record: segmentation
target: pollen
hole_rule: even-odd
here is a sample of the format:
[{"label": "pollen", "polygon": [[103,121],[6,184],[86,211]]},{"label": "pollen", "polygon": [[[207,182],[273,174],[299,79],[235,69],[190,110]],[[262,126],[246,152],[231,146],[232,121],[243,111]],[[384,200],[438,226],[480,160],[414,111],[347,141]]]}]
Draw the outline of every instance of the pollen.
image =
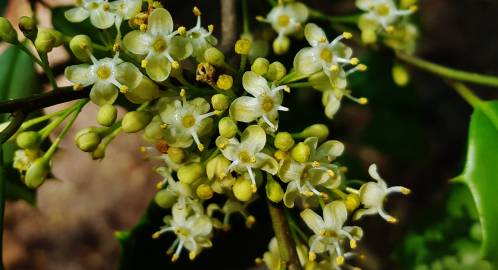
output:
[{"label": "pollen", "polygon": [[330,67],[330,71],[335,73],[339,71],[339,66],[337,65],[331,65]]},{"label": "pollen", "polygon": [[174,262],[178,260],[179,259],[179,255],[175,254],[174,254],[171,259],[172,262]]},{"label": "pollen", "polygon": [[198,150],[202,152],[205,148],[206,147],[202,144],[198,144],[197,146]]},{"label": "pollen", "polygon": [[359,59],[355,57],[356,58],[352,58],[350,61],[351,65],[358,65],[359,63]]},{"label": "pollen", "polygon": [[189,258],[190,260],[194,260],[196,258],[197,254],[198,253],[196,253],[192,251],[192,252],[189,253]]},{"label": "pollen", "polygon": [[162,189],[164,185],[163,181],[161,181],[156,184],[156,189],[160,190],[161,189]]},{"label": "pollen", "polygon": [[141,61],[141,66],[142,68],[146,68],[146,67],[148,63],[148,61],[144,59],[144,60]]},{"label": "pollen", "polygon": [[78,91],[83,89],[82,85],[77,83],[73,85],[73,90]]},{"label": "pollen", "polygon": [[362,97],[358,99],[358,103],[362,105],[367,105],[368,103],[368,99],[364,97]]},{"label": "pollen", "polygon": [[369,68],[367,66],[363,64],[359,64],[357,67],[359,71],[363,71],[362,72],[367,70]]},{"label": "pollen", "polygon": [[344,264],[345,260],[346,259],[342,256],[338,256],[337,258],[336,256],[336,262],[338,266],[339,264],[339,266]]},{"label": "pollen", "polygon": [[180,92],[180,96],[182,97],[186,97],[186,90],[182,88]]},{"label": "pollen", "polygon": [[351,39],[353,37],[352,33],[348,32],[345,32],[342,34],[345,39]]},{"label": "pollen", "polygon": [[152,236],[153,239],[158,239],[160,236],[160,232],[155,232]]},{"label": "pollen", "polygon": [[112,52],[119,52],[121,48],[121,47],[119,43],[115,43],[113,46],[112,50],[114,51]]},{"label": "pollen", "polygon": [[251,189],[252,193],[256,193],[257,192],[257,188],[256,184],[251,184]]},{"label": "pollen", "polygon": [[351,248],[354,249],[357,247],[357,242],[353,239],[351,239],[349,243]]},{"label": "pollen", "polygon": [[411,190],[407,188],[403,187],[401,187],[400,190],[401,193],[405,195],[409,195],[411,192]]},{"label": "pollen", "polygon": [[387,218],[387,222],[394,224],[398,222],[399,221],[395,218],[390,216],[390,217]]},{"label": "pollen", "polygon": [[312,167],[315,168],[321,167],[320,166],[320,162],[316,161],[313,161],[312,163]]},{"label": "pollen", "polygon": [[123,85],[119,87],[119,91],[124,94],[128,92],[129,88],[127,87],[129,86]]}]

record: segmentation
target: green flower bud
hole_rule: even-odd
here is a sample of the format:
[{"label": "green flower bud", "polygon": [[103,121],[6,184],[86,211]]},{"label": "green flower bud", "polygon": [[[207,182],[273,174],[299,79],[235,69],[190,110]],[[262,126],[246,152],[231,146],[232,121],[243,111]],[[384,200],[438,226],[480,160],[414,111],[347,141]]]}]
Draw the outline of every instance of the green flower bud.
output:
[{"label": "green flower bud", "polygon": [[203,200],[207,200],[213,197],[213,191],[211,187],[209,185],[205,184],[202,184],[198,186],[196,190],[196,193],[199,198]]},{"label": "green flower bud", "polygon": [[92,128],[86,128],[81,130],[76,134],[76,135],[74,140],[77,147],[81,150],[85,152],[92,152],[96,150],[100,143],[102,139],[100,134],[103,130],[104,129]]},{"label": "green flower bud", "polygon": [[167,151],[168,156],[170,157],[172,161],[178,164],[184,163],[183,162],[185,158],[185,153],[183,150],[183,149],[175,147],[169,147]]},{"label": "green flower bud", "polygon": [[50,164],[49,166],[50,159],[42,157],[33,162],[31,166],[28,169],[25,176],[25,182],[28,187],[34,189],[40,186],[45,180],[50,170]]},{"label": "green flower bud", "polygon": [[235,136],[237,134],[238,128],[235,122],[229,117],[224,117],[219,121],[218,126],[219,131],[220,135],[226,138],[231,138]]},{"label": "green flower bud", "polygon": [[266,58],[257,58],[253,63],[251,66],[251,70],[261,76],[265,75],[268,71],[270,63],[269,62]]},{"label": "green flower bud", "polygon": [[278,184],[275,180],[269,179],[268,180],[266,186],[266,194],[268,198],[269,199],[274,202],[276,203],[280,202],[283,198],[284,194],[283,190],[279,183]]},{"label": "green flower bud", "polygon": [[169,190],[164,189],[157,192],[154,198],[155,203],[162,208],[167,209],[171,208],[178,198],[172,194]]},{"label": "green flower bud", "polygon": [[233,186],[233,192],[236,198],[241,201],[245,202],[250,200],[251,199],[253,195],[252,184],[250,180],[246,178],[242,177],[241,177],[236,180],[236,181]]},{"label": "green flower bud", "polygon": [[234,48],[236,53],[242,55],[248,55],[252,47],[252,43],[250,39],[244,38],[237,40],[235,44],[235,48]]},{"label": "green flower bud", "polygon": [[284,36],[282,37],[276,38],[273,42],[273,49],[275,53],[275,54],[280,55],[284,54],[289,50],[290,44],[290,40],[288,37]]},{"label": "green flower bud", "polygon": [[190,163],[192,164],[182,166],[178,169],[177,176],[180,181],[187,184],[191,184],[203,175],[204,171],[204,169],[201,163]]},{"label": "green flower bud", "polygon": [[299,142],[291,151],[291,155],[293,159],[301,163],[307,162],[309,158],[311,151],[309,146],[303,142]]},{"label": "green flower bud", "polygon": [[283,151],[287,151],[293,147],[295,142],[293,138],[290,133],[286,132],[281,132],[277,133],[274,140],[274,144],[276,148]]},{"label": "green flower bud", "polygon": [[105,156],[106,151],[108,144],[106,143],[101,142],[91,154],[93,160],[100,160],[104,158]]},{"label": "green flower bud", "polygon": [[34,18],[26,16],[22,16],[19,21],[19,27],[22,32],[23,32],[24,36],[31,40],[35,40],[36,37],[38,32],[38,30],[35,19]]},{"label": "green flower bud", "polygon": [[394,81],[398,86],[403,87],[407,85],[410,81],[410,75],[409,73],[404,66],[399,64],[395,64],[392,69],[392,76]]},{"label": "green flower bud", "polygon": [[326,139],[329,135],[329,130],[327,126],[323,124],[315,124],[310,126],[309,126],[303,130],[300,134],[300,137],[304,138],[311,137],[317,137],[319,141],[322,141]]},{"label": "green flower bud", "polygon": [[82,61],[86,61],[90,60],[90,56],[92,52],[92,41],[89,36],[85,35],[75,35],[71,40],[69,46],[72,52],[76,58]]},{"label": "green flower bud", "polygon": [[40,28],[34,43],[37,50],[37,51],[45,53],[52,51],[52,49],[61,45],[62,45],[63,41],[63,37],[62,33],[53,29],[44,28]]},{"label": "green flower bud", "polygon": [[281,63],[277,61],[275,61],[269,65],[268,71],[266,75],[267,78],[272,81],[277,81],[284,77],[286,75],[287,71],[284,65]]},{"label": "green flower bud", "polygon": [[233,84],[233,77],[229,75],[225,74],[221,74],[218,78],[217,82],[216,83],[217,87],[223,90],[228,90],[232,88]]},{"label": "green flower bud", "polygon": [[207,63],[208,63],[214,66],[219,67],[223,66],[225,62],[225,57],[223,53],[218,49],[214,47],[213,47],[206,49],[204,53],[204,57]]},{"label": "green flower bud", "polygon": [[206,165],[206,172],[208,179],[212,180],[213,178],[217,178],[219,181],[227,176],[226,174],[229,166],[230,166],[231,162],[222,155],[219,155],[214,158],[208,161]]},{"label": "green flower bud", "polygon": [[11,24],[6,18],[2,17],[0,17],[0,41],[4,41],[12,44],[18,42],[17,36],[17,32],[16,31]]},{"label": "green flower bud", "polygon": [[151,80],[144,75],[138,86],[132,89],[128,89],[124,94],[127,99],[133,103],[138,104],[142,104],[148,101],[150,101],[159,97],[160,93],[159,87]]},{"label": "green flower bud", "polygon": [[22,149],[30,149],[35,148],[39,146],[41,142],[41,136],[38,132],[34,131],[28,131],[20,133],[17,137],[16,140],[17,145]]},{"label": "green flower bud", "polygon": [[220,111],[223,111],[229,108],[230,102],[229,98],[226,95],[222,94],[216,94],[212,96],[211,101],[213,109]]},{"label": "green flower bud", "polygon": [[97,114],[97,121],[100,125],[108,127],[112,125],[115,121],[117,116],[117,109],[115,106],[108,104],[101,106]]},{"label": "green flower bud", "polygon": [[122,127],[124,132],[130,133],[134,133],[140,131],[146,127],[151,121],[152,117],[150,113],[145,111],[131,111],[133,112],[129,112],[123,117],[122,122]]}]

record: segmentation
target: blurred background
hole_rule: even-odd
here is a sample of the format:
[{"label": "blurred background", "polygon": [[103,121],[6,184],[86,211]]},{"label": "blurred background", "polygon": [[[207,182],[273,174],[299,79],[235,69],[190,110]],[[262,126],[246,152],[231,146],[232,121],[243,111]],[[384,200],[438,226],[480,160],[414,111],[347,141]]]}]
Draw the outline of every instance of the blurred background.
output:
[{"label": "blurred background", "polygon": [[[285,102],[292,108],[290,113],[282,115],[281,126],[295,132],[312,123],[327,122],[331,129],[331,137],[346,143],[347,154],[339,161],[350,168],[348,174],[352,179],[367,179],[366,171],[369,164],[378,163],[381,174],[390,185],[400,184],[412,188],[413,194],[407,198],[393,197],[388,204],[389,211],[400,219],[400,224],[390,225],[377,217],[367,218],[359,224],[367,231],[360,251],[366,255],[362,264],[364,269],[416,269],[414,259],[421,256],[428,261],[460,250],[451,246],[451,237],[433,228],[448,227],[466,235],[473,223],[471,217],[447,220],[448,212],[447,201],[451,196],[448,180],[460,173],[463,166],[471,107],[440,79],[417,70],[411,70],[411,83],[405,87],[398,87],[392,80],[391,71],[394,61],[390,52],[354,48],[370,71],[351,78],[352,90],[355,95],[369,97],[369,107],[346,102],[334,121],[324,119],[319,93],[303,90]],[[72,138],[76,130],[95,124],[96,107],[88,105],[85,109],[56,156],[53,174],[57,180],[47,182],[37,191],[36,208],[24,201],[8,202],[6,209],[4,253],[6,268],[14,270],[36,269],[65,270],[94,269],[116,269],[120,264],[122,269],[245,269],[255,266],[254,259],[264,253],[272,233],[264,202],[250,207],[257,220],[256,226],[247,231],[242,220],[237,220],[229,233],[216,233],[213,249],[204,251],[195,263],[180,260],[173,268],[165,254],[171,239],[152,241],[150,237],[165,213],[150,204],[158,177],[139,151],[142,142],[139,135],[119,136],[108,149],[107,158],[102,161],[92,161],[88,155],[77,150],[73,145]],[[498,74],[498,30],[496,26],[497,0],[421,0],[418,21],[421,33],[417,54],[424,58],[447,66],[489,74]],[[220,25],[220,7],[218,1],[210,0],[171,0],[164,3],[171,12],[176,24],[189,26],[195,23],[190,10],[197,4],[203,12],[203,23]],[[350,14],[355,11],[353,0],[311,0],[303,2],[330,15]],[[15,24],[20,16],[29,14],[29,4],[23,0],[9,0],[5,15]],[[133,231],[133,236],[124,243],[125,253],[124,261],[120,261],[120,246],[114,232],[128,230],[138,223],[145,210],[149,213],[147,222]],[[69,55],[61,49],[50,53],[55,71],[62,72]],[[250,4],[250,16],[263,15],[271,9],[266,1],[252,0]],[[42,26],[51,26],[51,11],[38,4]],[[482,98],[497,98],[496,90],[474,88]],[[292,63],[292,52],[285,57],[269,56],[270,60]],[[51,6],[70,4],[74,1],[45,0]],[[293,42],[294,53],[306,43]],[[258,28],[265,27],[253,20],[250,27]],[[430,254],[419,255],[420,249]],[[218,26],[215,35],[221,35]],[[69,84],[61,78],[61,84]]]}]

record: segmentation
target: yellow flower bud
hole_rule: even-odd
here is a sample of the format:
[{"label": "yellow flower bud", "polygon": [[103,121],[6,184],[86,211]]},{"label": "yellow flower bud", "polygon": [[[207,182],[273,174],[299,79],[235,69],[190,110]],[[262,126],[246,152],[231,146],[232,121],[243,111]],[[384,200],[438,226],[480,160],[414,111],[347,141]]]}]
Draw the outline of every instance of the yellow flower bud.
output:
[{"label": "yellow flower bud", "polygon": [[210,47],[204,51],[204,58],[206,61],[208,63],[214,66],[219,67],[223,66],[225,62],[225,57],[223,53],[218,49],[215,47]]},{"label": "yellow flower bud", "polygon": [[157,192],[154,198],[155,203],[162,208],[167,209],[171,208],[176,201],[177,201],[177,197],[175,196],[169,191],[165,189]]},{"label": "yellow flower bud", "polygon": [[27,131],[19,134],[16,138],[16,142],[18,146],[22,149],[30,149],[35,148],[39,146],[41,142],[41,137],[39,133],[35,131]]},{"label": "yellow flower bud", "polygon": [[226,177],[227,172],[229,165],[230,167],[231,162],[222,155],[219,155],[214,158],[208,161],[206,165],[206,172],[208,179],[212,180],[212,179],[216,177],[219,181],[220,180]]},{"label": "yellow flower bud", "polygon": [[77,133],[75,137],[75,143],[77,147],[81,150],[85,152],[92,152],[96,150],[100,143],[102,139],[98,131],[100,130],[93,128],[85,128]]},{"label": "yellow flower bud", "polygon": [[281,63],[277,61],[270,64],[266,76],[270,81],[277,81],[284,77],[286,75],[287,71],[284,65]]},{"label": "yellow flower bud", "polygon": [[250,200],[251,199],[253,195],[252,184],[250,180],[246,178],[242,177],[241,177],[236,180],[236,181],[233,186],[233,192],[236,198],[241,201],[245,202]]},{"label": "yellow flower bud", "polygon": [[266,194],[268,198],[269,199],[274,202],[276,203],[280,202],[283,198],[284,194],[283,190],[279,183],[274,180],[270,179],[268,179],[266,186]]},{"label": "yellow flower bud", "polygon": [[294,140],[290,133],[286,132],[280,132],[278,133],[277,133],[274,140],[274,144],[276,148],[283,151],[287,151],[293,147],[295,142],[294,141]]},{"label": "yellow flower bud", "polygon": [[329,130],[327,126],[323,124],[315,124],[305,128],[300,134],[302,138],[313,137],[317,137],[319,141],[322,141],[326,139],[329,135]]},{"label": "yellow flower bud", "polygon": [[252,45],[251,41],[248,39],[244,39],[244,38],[236,41],[235,46],[235,52],[238,54],[242,55],[246,55],[250,52]]},{"label": "yellow flower bud", "polygon": [[293,159],[301,163],[307,162],[309,158],[311,151],[309,146],[303,142],[299,142],[291,151],[291,155]]},{"label": "yellow flower bud", "polygon": [[229,117],[224,117],[219,121],[218,126],[219,131],[220,135],[226,138],[231,138],[235,136],[237,134],[238,128],[235,122]]},{"label": "yellow flower bud", "polygon": [[25,182],[28,187],[34,189],[40,186],[45,180],[50,170],[49,159],[42,157],[33,162],[33,163],[28,169],[25,176]]},{"label": "yellow flower bud", "polygon": [[78,59],[82,61],[88,61],[93,50],[92,47],[92,41],[89,36],[85,35],[75,35],[71,40],[69,46],[72,52],[75,56]]},{"label": "yellow flower bud", "polygon": [[170,157],[172,161],[178,164],[180,164],[184,161],[185,155],[185,151],[184,153],[183,149],[175,147],[169,147],[167,151],[168,156]]},{"label": "yellow flower bud", "polygon": [[376,43],[377,39],[377,34],[372,30],[365,30],[361,32],[362,41],[366,44],[371,44]]},{"label": "yellow flower bud", "polygon": [[251,70],[257,74],[262,76],[266,74],[268,71],[270,63],[269,62],[266,58],[258,58],[256,59],[255,59],[251,67]]},{"label": "yellow flower bud", "polygon": [[229,98],[227,96],[223,94],[216,94],[212,96],[211,99],[212,106],[214,110],[223,111],[229,108],[230,102]]},{"label": "yellow flower bud", "polygon": [[34,18],[26,16],[22,16],[19,21],[19,27],[22,32],[23,32],[24,36],[31,40],[33,40],[37,37],[38,30],[35,19]]},{"label": "yellow flower bud", "polygon": [[2,17],[0,17],[0,41],[3,41],[9,43],[14,43],[18,42],[17,33],[16,31],[11,24],[6,18]]},{"label": "yellow flower bud", "polygon": [[131,111],[133,112],[129,112],[123,117],[122,124],[123,131],[129,133],[134,133],[142,130],[143,129],[150,123],[151,119],[151,115],[149,112],[141,111]]},{"label": "yellow flower bud", "polygon": [[398,86],[403,87],[407,85],[410,81],[410,75],[409,73],[404,66],[399,64],[395,64],[392,69],[392,76],[394,81]]},{"label": "yellow flower bud", "polygon": [[182,166],[178,169],[177,176],[180,181],[186,184],[191,184],[204,174],[204,169],[201,163],[190,163],[192,164]]},{"label": "yellow flower bud", "polygon": [[221,74],[218,78],[217,83],[218,88],[219,88],[223,90],[228,90],[232,88],[233,84],[233,77],[229,75],[225,74]]},{"label": "yellow flower bud", "polygon": [[276,38],[273,42],[272,46],[275,53],[275,54],[280,55],[285,54],[288,50],[290,46],[290,40],[288,37],[284,36],[280,38]]},{"label": "yellow flower bud", "polygon": [[112,125],[115,121],[117,116],[117,109],[115,106],[108,104],[101,106],[97,114],[97,121],[100,125],[108,127]]},{"label": "yellow flower bud", "polygon": [[63,41],[63,37],[62,33],[53,29],[44,28],[40,28],[34,43],[36,49],[40,52],[46,53],[50,52],[54,48],[59,46],[62,45]]},{"label": "yellow flower bud", "polygon": [[211,199],[213,196],[213,191],[211,187],[209,185],[205,184],[202,184],[197,187],[196,192],[197,195],[200,199],[205,200]]}]

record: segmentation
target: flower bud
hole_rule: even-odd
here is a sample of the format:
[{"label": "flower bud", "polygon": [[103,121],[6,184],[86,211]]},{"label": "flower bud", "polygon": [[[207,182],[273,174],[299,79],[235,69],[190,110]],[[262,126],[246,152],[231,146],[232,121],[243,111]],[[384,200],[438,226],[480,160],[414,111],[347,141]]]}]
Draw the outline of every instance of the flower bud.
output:
[{"label": "flower bud", "polygon": [[403,87],[407,85],[410,81],[410,75],[409,73],[404,66],[399,64],[395,64],[392,69],[392,75],[393,79],[397,86]]},{"label": "flower bud", "polygon": [[274,40],[272,45],[274,50],[275,54],[280,55],[285,54],[288,50],[290,46],[290,40],[288,37],[284,36],[283,37],[277,38]]},{"label": "flower bud", "polygon": [[164,132],[163,124],[160,119],[157,116],[153,118],[153,120],[147,126],[144,131],[144,137],[149,140],[159,140],[163,138]]},{"label": "flower bud", "polygon": [[167,151],[168,156],[170,157],[172,161],[178,164],[181,164],[185,158],[185,153],[183,150],[183,149],[175,147],[169,147]]},{"label": "flower bud", "polygon": [[362,39],[363,43],[367,44],[371,44],[376,43],[377,39],[377,35],[375,31],[368,29],[370,30],[363,30],[361,34]]},{"label": "flower bud", "polygon": [[71,40],[69,46],[72,52],[75,56],[75,57],[81,61],[88,61],[92,52],[92,41],[89,36],[85,35],[75,35]]},{"label": "flower bud", "polygon": [[213,191],[211,187],[209,185],[205,184],[202,184],[197,187],[196,192],[197,195],[200,199],[205,200],[211,199],[213,196]]},{"label": "flower bud", "polygon": [[98,129],[94,128],[85,128],[77,133],[75,137],[75,143],[77,147],[81,150],[85,152],[92,152],[96,150],[100,143],[102,139],[98,131],[100,131]]},{"label": "flower bud", "polygon": [[313,137],[317,137],[319,141],[322,141],[326,139],[329,135],[329,130],[327,126],[323,124],[315,124],[305,128],[300,134],[301,138]]},{"label": "flower bud", "polygon": [[290,133],[286,132],[281,132],[277,133],[274,140],[274,144],[276,148],[283,151],[287,151],[293,147],[295,142],[293,138]]},{"label": "flower bud", "polygon": [[233,192],[236,198],[241,201],[245,202],[250,200],[251,199],[253,195],[252,184],[250,180],[244,177],[239,177],[236,181],[233,186]]},{"label": "flower bud", "polygon": [[34,161],[28,169],[25,176],[25,182],[28,187],[34,189],[40,186],[45,180],[50,170],[50,164],[49,166],[50,159],[42,157]]},{"label": "flower bud", "polygon": [[36,49],[40,52],[47,53],[51,51],[55,47],[62,45],[63,41],[63,37],[62,33],[53,29],[44,28],[40,28],[34,43]]},{"label": "flower bud", "polygon": [[192,164],[182,166],[178,169],[177,176],[180,181],[187,184],[191,184],[196,180],[203,175],[204,171],[204,169],[201,163],[190,163]]},{"label": "flower bud", "polygon": [[303,142],[299,142],[291,151],[291,155],[293,159],[301,163],[307,162],[309,158],[311,151],[309,146]]},{"label": "flower bud", "polygon": [[216,83],[218,88],[219,88],[223,90],[228,90],[232,88],[233,84],[233,77],[229,75],[225,74],[221,74],[218,78],[218,79]]},{"label": "flower bud", "polygon": [[257,57],[251,66],[251,70],[257,74],[262,76],[266,74],[268,71],[270,63],[269,62],[266,58],[258,58]]},{"label": "flower bud", "polygon": [[242,55],[246,55],[250,52],[252,45],[251,41],[248,39],[243,38],[236,41],[235,46],[235,52],[238,54]]},{"label": "flower bud", "polygon": [[91,151],[91,156],[93,160],[100,160],[104,158],[105,156],[106,151],[108,144],[103,142],[99,143],[96,148],[92,153]]},{"label": "flower bud", "polygon": [[115,121],[117,116],[117,109],[115,106],[108,104],[101,106],[97,114],[97,121],[100,125],[108,127],[112,125]]},{"label": "flower bud", "polygon": [[164,189],[157,192],[154,198],[155,203],[162,208],[167,209],[171,208],[176,201],[177,201],[177,197],[172,194],[172,192],[166,189]]},{"label": "flower bud", "polygon": [[223,66],[225,62],[225,57],[223,53],[218,49],[215,47],[211,47],[207,49],[206,49],[204,53],[204,57],[207,63],[208,63],[214,66],[219,67]]},{"label": "flower bud", "polygon": [[280,202],[283,198],[284,194],[283,190],[279,183],[272,179],[268,179],[266,186],[266,194],[268,198],[269,199],[274,202],[276,203]]},{"label": "flower bud", "polygon": [[0,17],[0,41],[4,41],[8,43],[14,43],[18,42],[17,36],[17,32],[16,31],[11,24],[6,18],[2,17]]},{"label": "flower bud", "polygon": [[281,63],[277,61],[275,61],[269,65],[268,71],[266,75],[267,78],[271,81],[277,81],[284,77],[286,75],[287,71],[284,65]]},{"label": "flower bud", "polygon": [[143,76],[142,79],[137,87],[130,89],[124,93],[125,97],[131,102],[137,104],[142,104],[148,101],[158,98],[160,94],[159,86],[151,80],[145,76]]},{"label": "flower bud", "polygon": [[23,32],[24,36],[31,40],[35,40],[36,37],[38,32],[38,30],[35,19],[34,18],[26,16],[22,16],[19,21],[19,27],[22,32]]},{"label": "flower bud", "polygon": [[235,136],[238,130],[238,128],[235,122],[229,117],[225,117],[219,120],[218,127],[220,135],[226,138],[231,138]]},{"label": "flower bud", "polygon": [[212,96],[211,100],[212,106],[214,110],[223,111],[229,108],[230,102],[229,98],[226,95],[222,94],[216,94]]},{"label": "flower bud", "polygon": [[231,163],[231,162],[222,155],[219,155],[214,158],[208,161],[206,165],[206,172],[208,179],[212,180],[213,178],[222,179],[226,177],[226,174]]},{"label": "flower bud", "polygon": [[150,113],[149,112],[141,111],[131,111],[133,112],[129,112],[123,117],[122,122],[122,127],[124,132],[130,133],[134,133],[139,131],[143,129],[150,123],[151,119],[152,118]]},{"label": "flower bud", "polygon": [[19,134],[16,138],[16,142],[19,148],[24,149],[30,149],[35,148],[39,146],[41,142],[41,137],[39,133],[35,131],[27,131]]}]

